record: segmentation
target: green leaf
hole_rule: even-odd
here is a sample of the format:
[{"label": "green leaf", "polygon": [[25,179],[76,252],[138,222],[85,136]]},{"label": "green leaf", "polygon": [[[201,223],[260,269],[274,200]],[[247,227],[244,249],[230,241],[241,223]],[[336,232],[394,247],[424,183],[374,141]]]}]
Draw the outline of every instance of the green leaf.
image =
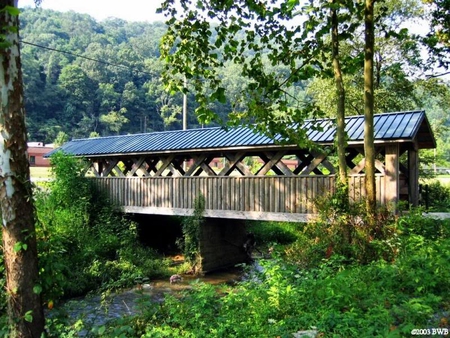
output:
[{"label": "green leaf", "polygon": [[38,284],[37,286],[36,284],[33,288],[33,292],[36,294],[41,294],[42,290],[42,286]]},{"label": "green leaf", "polygon": [[224,104],[226,103],[225,88],[221,87],[218,87],[216,91],[216,98],[220,103]]},{"label": "green leaf", "polygon": [[17,242],[14,246],[13,250],[15,251],[13,252],[18,252],[22,250],[27,250],[27,244],[21,242]]},{"label": "green leaf", "polygon": [[5,6],[5,10],[12,16],[18,16],[20,12],[20,11],[17,7],[11,6]]},{"label": "green leaf", "polygon": [[31,310],[29,311],[27,311],[24,316],[24,320],[31,323],[33,320],[33,314],[32,316],[33,311]]}]

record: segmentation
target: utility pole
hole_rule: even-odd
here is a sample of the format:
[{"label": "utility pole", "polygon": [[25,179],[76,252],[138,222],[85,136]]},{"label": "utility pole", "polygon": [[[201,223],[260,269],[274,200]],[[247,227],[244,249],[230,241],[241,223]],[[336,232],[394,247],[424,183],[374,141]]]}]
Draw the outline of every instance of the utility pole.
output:
[{"label": "utility pole", "polygon": [[[184,77],[184,86],[185,90],[183,94],[183,117],[182,115],[183,121],[183,130],[187,130],[187,96],[186,92],[187,88],[187,79],[185,75]],[[183,169],[186,173],[187,168],[187,164],[186,161],[187,160],[183,161]]]},{"label": "utility pole", "polygon": [[185,91],[183,95],[183,130],[187,130],[187,96],[186,92],[187,86],[187,79],[185,75],[184,78],[184,85]]}]

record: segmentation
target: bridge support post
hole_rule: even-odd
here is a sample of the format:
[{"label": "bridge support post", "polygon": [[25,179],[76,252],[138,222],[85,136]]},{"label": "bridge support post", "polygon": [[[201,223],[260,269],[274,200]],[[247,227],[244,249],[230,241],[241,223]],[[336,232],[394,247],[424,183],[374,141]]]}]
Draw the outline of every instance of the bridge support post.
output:
[{"label": "bridge support post", "polygon": [[246,234],[244,221],[228,219],[206,218],[201,226],[200,243],[201,267],[201,272],[206,272],[234,266],[234,265],[248,261],[249,257],[245,251],[243,246],[246,239]]}]

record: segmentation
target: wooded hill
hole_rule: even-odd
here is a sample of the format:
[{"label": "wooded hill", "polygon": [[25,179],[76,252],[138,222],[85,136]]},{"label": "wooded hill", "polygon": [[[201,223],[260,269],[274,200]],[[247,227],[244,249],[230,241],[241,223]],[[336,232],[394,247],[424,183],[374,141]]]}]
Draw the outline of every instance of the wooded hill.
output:
[{"label": "wooded hill", "polygon": [[[71,12],[61,13],[49,9],[22,9],[21,16],[22,63],[24,78],[28,134],[29,141],[54,142],[59,132],[65,132],[70,139],[97,135],[101,136],[166,130],[181,129],[182,94],[171,95],[165,91],[161,79],[163,64],[159,57],[159,41],[167,29],[164,23],[129,22],[119,19],[109,19],[99,22],[88,15]],[[450,90],[448,84],[438,79],[412,79],[401,63],[385,62],[379,64],[376,112],[383,112],[416,109],[425,109],[431,122],[437,126],[436,135],[441,145],[439,152],[445,160],[450,160],[449,134],[444,127],[450,123]],[[322,78],[298,84],[295,94],[311,101],[327,115],[333,116],[333,79]],[[233,94],[241,91],[243,80],[237,75],[236,66],[230,65],[221,72],[229,100],[223,104],[216,103],[213,108],[224,121],[233,107],[238,109],[239,102],[233,101]],[[360,114],[362,109],[361,80],[348,79],[348,99],[347,115]],[[188,95],[189,128],[200,127],[194,113],[194,95]]]},{"label": "wooded hill", "polygon": [[[53,142],[59,131],[67,133],[70,138],[88,137],[93,132],[101,135],[135,133],[148,131],[180,128],[181,96],[170,96],[165,93],[159,79],[162,67],[159,59],[159,41],[165,30],[165,23],[131,23],[118,19],[114,19],[98,22],[89,16],[72,12],[62,13],[50,10],[36,9],[24,9],[21,14],[22,62],[24,77],[28,133],[29,139],[34,141]],[[197,123],[193,118],[189,123],[193,126]]]}]

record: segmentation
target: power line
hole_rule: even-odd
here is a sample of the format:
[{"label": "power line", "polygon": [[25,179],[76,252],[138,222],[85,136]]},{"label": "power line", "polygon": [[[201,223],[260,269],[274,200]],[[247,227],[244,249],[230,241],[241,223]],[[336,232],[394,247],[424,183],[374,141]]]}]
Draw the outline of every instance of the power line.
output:
[{"label": "power line", "polygon": [[111,66],[126,68],[131,70],[134,71],[146,74],[151,75],[149,72],[138,70],[129,66],[124,65],[105,61],[92,58],[78,54],[71,52],[66,51],[53,48],[40,45],[22,40],[20,42],[24,44],[48,50],[66,54],[81,58],[99,63]]}]

